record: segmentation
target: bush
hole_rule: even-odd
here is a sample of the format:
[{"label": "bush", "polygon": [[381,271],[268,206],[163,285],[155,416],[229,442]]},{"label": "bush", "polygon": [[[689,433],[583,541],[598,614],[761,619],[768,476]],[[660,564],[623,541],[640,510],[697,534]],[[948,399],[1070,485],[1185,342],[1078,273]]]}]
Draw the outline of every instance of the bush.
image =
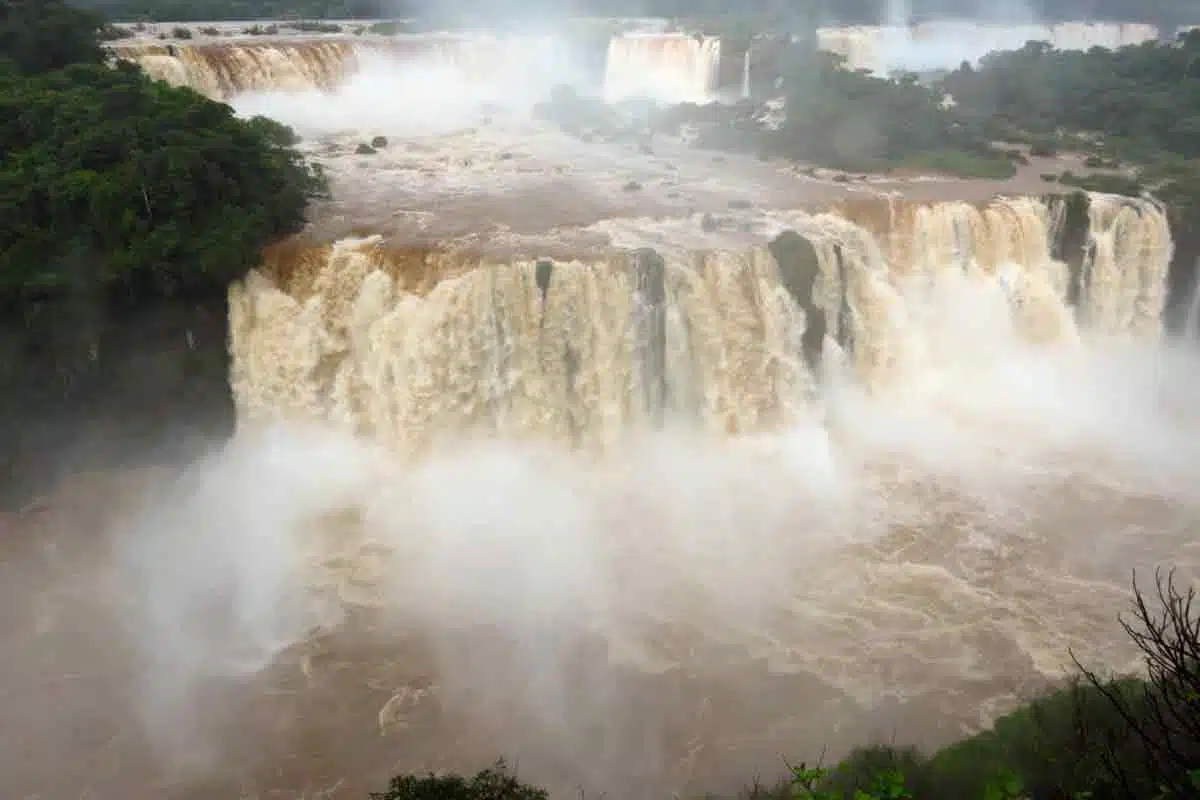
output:
[{"label": "bush", "polygon": [[130,30],[113,25],[105,25],[99,34],[100,41],[115,41],[133,37],[134,33]]},{"label": "bush", "polygon": [[293,131],[266,118],[239,120],[229,106],[215,103],[193,91],[155,82],[127,61],[108,68],[98,39],[104,26],[98,17],[54,0],[3,0],[0,22],[0,62],[16,68],[0,69],[0,306],[71,293],[98,295],[120,292],[125,298],[180,290],[221,288],[259,262],[263,246],[301,228],[308,199],[325,191],[324,177],[295,151]]},{"label": "bush", "polygon": [[967,178],[1002,180],[1010,178],[1016,174],[1017,169],[1013,162],[1002,155],[980,155],[967,152],[951,150],[938,150],[914,154],[901,161],[902,166],[913,169],[936,171]]},{"label": "bush", "polygon": [[[0,19],[0,63],[8,60],[17,71],[27,74],[40,73],[79,63],[103,64],[106,56],[99,41],[106,24],[100,15],[48,0],[2,0]],[[6,153],[1,146],[0,153]]]},{"label": "bush", "polygon": [[1067,170],[1057,177],[1060,183],[1089,191],[1095,191],[1136,197],[1142,193],[1143,188],[1138,180],[1123,175],[1097,174],[1078,176]]},{"label": "bush", "polygon": [[113,69],[97,65],[77,65],[35,77],[0,76],[0,184],[0,298],[44,296],[85,287],[166,292],[204,285],[222,286],[258,263],[265,244],[300,229],[308,199],[324,190],[324,178],[295,152],[293,131],[266,118],[239,120],[229,106],[215,103],[194,92],[154,82],[130,64]]},{"label": "bush", "polygon": [[1115,718],[1111,725],[1082,730],[1083,735],[1094,748],[1112,787],[1171,798],[1196,797],[1200,789],[1200,615],[1192,610],[1197,595],[1193,587],[1181,592],[1176,585],[1174,571],[1155,573],[1155,601],[1152,608],[1134,579],[1135,604],[1132,621],[1121,619],[1121,626],[1143,653],[1149,680],[1134,684],[1106,682],[1093,671],[1074,660],[1091,689],[1100,694]]},{"label": "bush", "polygon": [[824,796],[833,798],[854,797],[863,800],[902,800],[914,797],[925,761],[915,748],[896,748],[880,745],[857,749],[833,770],[819,776],[816,782]]},{"label": "bush", "polygon": [[176,27],[171,31],[174,38],[187,40],[192,38],[193,35],[190,29],[182,27]]},{"label": "bush", "polygon": [[328,33],[340,33],[342,29],[340,25],[332,23],[309,21],[288,22],[285,27],[301,32]]},{"label": "bush", "polygon": [[407,28],[403,22],[395,21],[389,21],[385,22],[380,22],[372,24],[367,28],[367,32],[377,35],[384,36],[394,36],[405,31]]},{"label": "bush", "polygon": [[386,792],[369,794],[370,800],[548,800],[548,792],[522,783],[509,772],[503,759],[491,768],[483,770],[470,779],[457,775],[436,776],[428,775],[423,777],[401,776],[393,778]]}]

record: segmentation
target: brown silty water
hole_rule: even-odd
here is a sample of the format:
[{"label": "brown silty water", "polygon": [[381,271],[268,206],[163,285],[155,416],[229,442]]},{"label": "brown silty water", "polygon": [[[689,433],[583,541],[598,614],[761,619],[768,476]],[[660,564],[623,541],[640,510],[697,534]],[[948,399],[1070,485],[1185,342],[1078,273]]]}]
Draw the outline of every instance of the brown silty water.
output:
[{"label": "brown silty water", "polygon": [[[874,739],[936,747],[977,729],[1066,674],[1070,648],[1086,663],[1119,670],[1135,663],[1114,616],[1127,606],[1129,570],[1167,563],[1194,568],[1200,371],[1160,330],[1171,234],[1154,204],[1096,195],[1083,215],[1056,201],[1013,196],[980,202],[897,200],[870,180],[798,212],[811,180],[767,163],[755,174],[693,154],[683,189],[711,199],[709,208],[621,207],[543,226],[463,225],[445,197],[502,209],[510,159],[497,159],[491,185],[447,162],[427,170],[428,204],[397,177],[392,195],[371,165],[335,173],[335,203],[422,218],[427,238],[455,229],[440,246],[406,246],[402,226],[321,245],[319,233],[275,249],[230,294],[230,381],[238,413],[238,435],[190,467],[76,476],[43,505],[5,519],[0,625],[10,645],[0,670],[6,712],[0,774],[5,797],[360,797],[399,770],[476,769],[503,755],[556,793],[662,798],[674,790],[719,790]],[[432,136],[394,134],[378,170],[408,146],[437,146]],[[542,130],[529,159],[553,162],[564,143]],[[717,200],[751,192],[770,169],[754,208],[718,209]],[[1068,227],[1088,248],[1058,253]],[[615,146],[595,158],[624,164]]]}]

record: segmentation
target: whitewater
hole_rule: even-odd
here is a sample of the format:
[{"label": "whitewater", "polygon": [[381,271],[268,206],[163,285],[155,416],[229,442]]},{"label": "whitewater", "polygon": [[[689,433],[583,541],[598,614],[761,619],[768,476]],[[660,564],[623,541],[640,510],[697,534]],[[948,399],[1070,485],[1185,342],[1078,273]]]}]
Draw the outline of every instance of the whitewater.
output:
[{"label": "whitewater", "polygon": [[[360,796],[400,770],[479,769],[502,755],[559,796],[667,797],[673,791],[727,790],[872,740],[936,747],[980,729],[1070,672],[1072,655],[1105,671],[1138,666],[1115,616],[1129,605],[1130,572],[1169,563],[1190,576],[1200,555],[1194,528],[1200,506],[1200,361],[1163,328],[1173,244],[1165,213],[1154,201],[1093,194],[1084,205],[1018,188],[964,201],[973,189],[953,180],[831,182],[751,159],[721,162],[658,142],[652,155],[602,142],[587,146],[530,121],[527,111],[579,63],[548,38],[509,61],[440,38],[412,68],[390,43],[360,63],[329,45],[225,44],[221,62],[141,49],[146,68],[294,125],[336,179],[327,214],[366,229],[281,244],[228,293],[230,385],[237,414],[237,435],[185,469],[94,476],[41,517],[38,544],[5,565],[0,616],[17,657],[0,667],[7,712],[24,733],[18,757],[0,759],[4,794],[199,797]],[[613,100],[634,80],[686,101],[711,90],[720,46],[690,45],[612,45],[601,79]],[[634,199],[609,172],[626,168],[646,186]],[[378,156],[352,156],[354,142],[386,135]]]}]

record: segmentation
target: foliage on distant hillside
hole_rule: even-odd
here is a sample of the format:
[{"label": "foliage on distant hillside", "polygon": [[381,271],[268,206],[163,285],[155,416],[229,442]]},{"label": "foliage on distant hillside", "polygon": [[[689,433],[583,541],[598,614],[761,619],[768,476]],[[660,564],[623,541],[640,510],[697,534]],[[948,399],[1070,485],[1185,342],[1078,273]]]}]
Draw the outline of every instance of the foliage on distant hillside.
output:
[{"label": "foliage on distant hillside", "polygon": [[162,21],[185,22],[269,19],[335,19],[358,18],[368,19],[394,16],[399,5],[382,0],[77,0],[76,5],[93,9],[116,21]]},{"label": "foliage on distant hillside", "polygon": [[6,59],[12,68],[23,73],[35,73],[59,68],[76,63],[101,63],[105,57],[99,43],[99,35],[105,23],[100,15],[56,2],[41,0],[4,0],[0,5],[0,67]]},{"label": "foliage on distant hillside", "polygon": [[838,57],[812,49],[797,52],[794,61],[785,67],[786,120],[778,133],[767,137],[765,148],[769,153],[851,170],[880,170],[897,167],[934,168],[974,177],[1008,178],[1016,171],[1012,163],[1003,155],[993,151],[980,126],[966,125],[941,105],[941,94],[921,84],[911,75],[895,81],[843,69]]},{"label": "foliage on distant hillside", "polygon": [[1062,130],[1092,132],[1111,154],[1143,159],[1169,153],[1188,158],[1200,157],[1200,32],[1194,32],[1175,45],[1146,44],[1112,51],[1097,48],[1087,52],[1054,50],[1044,43],[1031,42],[1020,50],[987,55],[977,70],[965,65],[945,78],[942,86],[957,99],[959,113],[990,121],[997,134],[1012,130],[1035,135],[1054,135]]},{"label": "foliage on distant hillside", "polygon": [[1066,176],[1065,182],[1096,189],[1126,193],[1149,190],[1170,205],[1172,221],[1183,228],[1195,225],[1200,215],[1200,31],[1195,31],[1171,44],[1149,43],[1112,51],[1097,48],[1087,52],[1053,50],[1043,43],[1030,43],[1018,51],[988,55],[977,70],[965,65],[945,78],[941,86],[957,100],[956,112],[969,124],[981,127],[997,138],[1035,142],[1044,146],[1087,150],[1097,164],[1126,164],[1136,168],[1134,180],[1119,181],[1107,176],[1085,178]]}]

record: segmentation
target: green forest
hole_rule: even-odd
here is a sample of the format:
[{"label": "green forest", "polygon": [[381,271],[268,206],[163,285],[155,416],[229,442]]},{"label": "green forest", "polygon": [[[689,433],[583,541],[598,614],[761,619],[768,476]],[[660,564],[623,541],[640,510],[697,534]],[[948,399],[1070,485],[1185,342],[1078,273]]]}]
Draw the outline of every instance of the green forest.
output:
[{"label": "green forest", "polygon": [[1022,50],[988,55],[977,70],[965,65],[943,79],[939,87],[957,99],[956,116],[966,125],[977,128],[995,138],[1030,142],[1045,149],[1069,148],[1088,152],[1094,165],[1133,167],[1131,178],[1090,179],[1089,185],[1132,194],[1146,188],[1170,203],[1180,224],[1195,218],[1200,205],[1200,34],[1198,30],[1169,45],[1151,43],[1112,51],[1097,48],[1087,52],[1055,51],[1041,43],[1028,43]]},{"label": "green forest", "polygon": [[1071,187],[1131,195],[1150,193],[1166,205],[1175,245],[1171,292],[1175,304],[1185,297],[1200,259],[1200,30],[1169,44],[1150,43],[1111,51],[1097,48],[1087,52],[1056,51],[1034,42],[1017,51],[989,55],[976,70],[966,65],[943,79],[937,90],[950,93],[959,104],[952,110],[957,123],[992,140],[1025,142],[1042,154],[1065,149],[1086,154],[1085,170],[1043,176]]},{"label": "green forest", "polygon": [[220,288],[258,262],[263,245],[301,228],[308,199],[323,192],[322,176],[293,150],[294,136],[289,129],[265,118],[238,120],[229,106],[209,100],[195,92],[153,81],[132,65],[107,66],[97,39],[105,21],[97,15],[49,0],[3,0],[0,9],[0,298],[9,310],[68,293],[147,296]]},{"label": "green forest", "polygon": [[[729,146],[758,147],[770,154],[853,171],[886,170],[904,167],[933,169],[969,177],[1005,178],[1031,155],[1049,156],[1063,150],[1084,154],[1087,169],[1043,176],[1070,186],[1133,195],[1149,192],[1167,204],[1177,240],[1192,248],[1200,214],[1200,30],[1168,43],[1148,43],[1116,50],[1056,51],[1044,43],[1030,42],[1022,50],[989,54],[976,69],[966,64],[928,85],[909,75],[890,80],[843,69],[839,58],[811,47],[798,49],[782,67],[788,101],[785,123],[779,131],[765,131],[723,143]],[[941,102],[949,94],[954,105]]]},{"label": "green forest", "polygon": [[1020,155],[994,148],[985,126],[943,107],[941,90],[921,83],[913,75],[891,80],[844,69],[842,58],[817,50],[814,43],[796,52],[782,68],[787,109],[785,122],[778,131],[763,131],[759,148],[766,154],[854,172],[885,171],[896,168],[931,169],[969,177],[1005,179],[1014,175]]}]

